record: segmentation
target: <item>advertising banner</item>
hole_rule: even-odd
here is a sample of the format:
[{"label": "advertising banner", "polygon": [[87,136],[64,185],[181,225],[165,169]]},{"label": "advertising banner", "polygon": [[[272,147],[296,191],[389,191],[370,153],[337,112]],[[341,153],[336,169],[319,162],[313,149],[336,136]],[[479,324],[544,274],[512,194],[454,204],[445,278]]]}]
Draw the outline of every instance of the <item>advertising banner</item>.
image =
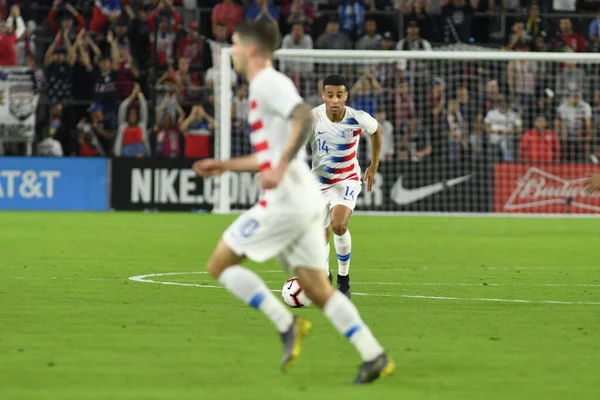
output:
[{"label": "advertising banner", "polygon": [[524,164],[496,164],[495,169],[494,212],[521,213],[600,213],[600,192],[589,194],[585,192],[584,178],[591,173],[600,170],[597,166],[589,164],[539,164],[534,165]]},{"label": "advertising banner", "polygon": [[[452,212],[490,212],[492,207],[493,175],[491,167],[484,167],[480,164],[475,168],[468,164],[454,164],[450,167],[442,163],[421,163],[409,162],[402,164],[396,163],[388,164],[382,163],[376,177],[372,193],[367,193],[365,187],[357,200],[357,210],[393,211]],[[117,158],[112,161],[111,207],[118,210],[142,210],[147,209],[170,210],[191,210],[198,209],[211,210],[217,198],[219,179],[204,179],[197,177],[191,169],[193,160],[179,159],[143,159]],[[232,209],[246,209],[257,203],[260,193],[260,186],[254,172],[230,173],[230,200]]]},{"label": "advertising banner", "polygon": [[0,142],[5,141],[29,141],[35,136],[36,111],[39,95],[35,93],[33,72],[28,68],[18,67],[11,68],[9,67],[0,68]]},{"label": "advertising banner", "polygon": [[107,159],[86,158],[0,157],[0,210],[53,210],[76,211],[104,211],[108,209],[108,184],[107,179],[108,163]]}]

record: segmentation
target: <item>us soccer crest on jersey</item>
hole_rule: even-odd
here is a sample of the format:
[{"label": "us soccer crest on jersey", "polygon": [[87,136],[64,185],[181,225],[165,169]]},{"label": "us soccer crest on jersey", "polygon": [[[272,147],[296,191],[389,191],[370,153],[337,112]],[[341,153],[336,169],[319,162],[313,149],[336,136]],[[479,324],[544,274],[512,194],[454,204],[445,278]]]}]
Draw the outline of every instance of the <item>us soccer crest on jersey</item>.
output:
[{"label": "us soccer crest on jersey", "polygon": [[354,211],[357,198],[361,190],[361,170],[357,158],[358,147],[361,134],[373,135],[377,131],[378,122],[366,112],[345,107],[345,114],[343,119],[337,123],[332,122],[326,115],[325,104],[312,109],[314,119],[313,136],[311,141],[312,155],[312,169],[320,184],[322,192],[327,200],[329,210],[340,203]]}]

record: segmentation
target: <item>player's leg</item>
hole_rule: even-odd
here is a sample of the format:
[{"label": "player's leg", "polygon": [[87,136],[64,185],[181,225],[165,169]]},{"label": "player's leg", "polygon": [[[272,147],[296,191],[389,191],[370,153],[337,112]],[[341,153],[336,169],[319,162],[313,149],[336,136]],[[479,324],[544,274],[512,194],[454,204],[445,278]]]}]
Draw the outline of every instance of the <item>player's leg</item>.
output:
[{"label": "player's leg", "polygon": [[320,253],[318,236],[319,226],[317,224],[307,231],[284,256],[285,260],[284,264],[296,275],[305,293],[317,306],[321,308],[337,330],[350,340],[357,350],[364,362],[354,383],[368,383],[380,377],[391,374],[395,368],[393,361],[389,359],[381,346],[368,327],[362,320],[357,309],[351,301],[340,292],[333,289],[327,280],[326,273],[326,267],[321,265],[322,255]]},{"label": "player's leg", "polygon": [[326,260],[327,269],[328,277],[330,284],[332,284],[332,276],[331,272],[329,268],[330,250],[331,225],[328,223],[325,229],[325,240],[326,244],[325,248],[326,256],[325,260]]},{"label": "player's leg", "polygon": [[223,286],[238,298],[248,305],[261,311],[277,328],[282,333],[288,331],[293,324],[294,316],[274,295],[259,276],[251,270],[242,266],[241,263],[245,257],[236,254],[222,238],[208,261],[208,272]]},{"label": "player's leg", "polygon": [[348,224],[352,213],[352,209],[345,205],[341,204],[336,204],[331,211],[331,225],[334,235],[334,245],[336,252],[338,264],[337,288],[348,297],[350,298],[351,294],[349,273],[351,254],[351,248],[352,242],[350,233],[348,229]]}]

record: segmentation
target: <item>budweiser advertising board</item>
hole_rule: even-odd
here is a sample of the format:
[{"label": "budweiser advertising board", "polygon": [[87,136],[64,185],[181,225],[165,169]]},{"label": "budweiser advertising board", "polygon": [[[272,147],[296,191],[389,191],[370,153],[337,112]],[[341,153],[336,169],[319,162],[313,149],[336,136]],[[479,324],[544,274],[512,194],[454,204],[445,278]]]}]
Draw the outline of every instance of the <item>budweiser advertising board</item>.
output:
[{"label": "budweiser advertising board", "polygon": [[580,213],[593,214],[600,213],[600,193],[589,194],[585,192],[585,177],[593,172],[598,172],[600,168],[594,165],[586,164],[516,164],[504,163],[495,165],[494,206],[494,212],[523,213]]}]

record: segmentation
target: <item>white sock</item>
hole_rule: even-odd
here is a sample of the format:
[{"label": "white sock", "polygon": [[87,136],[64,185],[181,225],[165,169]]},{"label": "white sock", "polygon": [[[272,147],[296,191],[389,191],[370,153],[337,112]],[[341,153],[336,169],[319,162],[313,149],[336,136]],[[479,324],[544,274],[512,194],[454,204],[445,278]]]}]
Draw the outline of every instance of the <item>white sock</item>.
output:
[{"label": "white sock", "polygon": [[348,229],[343,235],[339,236],[334,234],[334,245],[336,250],[338,262],[338,275],[342,276],[346,276],[349,274],[351,251],[351,235]]},{"label": "white sock", "polygon": [[290,327],[293,321],[293,315],[273,294],[267,287],[260,277],[252,271],[239,265],[235,265],[224,270],[221,274],[218,280],[220,284],[241,300],[252,307],[258,309],[263,312],[272,323],[276,325],[277,329],[282,333],[287,331]]},{"label": "white sock", "polygon": [[363,322],[355,305],[339,291],[335,291],[333,295],[327,301],[323,309],[325,314],[339,332],[349,339],[355,347],[364,361],[372,361],[384,351],[370,330]]}]

